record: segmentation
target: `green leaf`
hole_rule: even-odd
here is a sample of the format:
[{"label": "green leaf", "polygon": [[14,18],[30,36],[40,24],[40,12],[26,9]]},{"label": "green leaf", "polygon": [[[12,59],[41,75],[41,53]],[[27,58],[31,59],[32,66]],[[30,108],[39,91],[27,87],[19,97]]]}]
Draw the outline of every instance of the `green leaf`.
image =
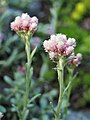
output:
[{"label": "green leaf", "polygon": [[33,67],[31,67],[30,70],[30,77],[32,80],[33,72]]},{"label": "green leaf", "polygon": [[26,120],[28,116],[29,112],[28,108],[25,113],[24,119]]},{"label": "green leaf", "polygon": [[29,104],[28,103],[27,108],[30,108],[34,106],[34,104]]},{"label": "green leaf", "polygon": [[13,108],[17,111],[19,118],[21,118],[21,114],[19,110],[18,111],[18,107],[13,104],[12,103]]},{"label": "green leaf", "polygon": [[6,109],[2,106],[0,104],[0,112],[5,113],[6,111]]},{"label": "green leaf", "polygon": [[32,52],[30,57],[31,61],[33,57],[36,52],[37,48],[37,45]]},{"label": "green leaf", "polygon": [[54,89],[49,92],[49,96],[48,97],[49,97],[52,96],[50,97],[55,97],[57,94],[57,89]]},{"label": "green leaf", "polygon": [[34,98],[33,96],[29,102],[29,104],[35,100],[36,98],[41,96],[41,94],[38,94],[34,96]]},{"label": "green leaf", "polygon": [[53,104],[54,103],[50,102],[50,106],[54,114],[55,115],[56,115],[56,111],[54,109]]},{"label": "green leaf", "polygon": [[4,78],[5,82],[9,84],[11,86],[13,86],[13,81],[10,77],[6,76],[4,76]]},{"label": "green leaf", "polygon": [[47,98],[43,96],[40,100],[40,104],[41,108],[45,109],[48,105],[48,103]]},{"label": "green leaf", "polygon": [[66,109],[64,108],[68,107],[69,103],[68,104],[67,106],[67,99],[65,96],[62,101],[61,108],[62,109]]},{"label": "green leaf", "polygon": [[43,78],[45,74],[48,70],[48,66],[47,63],[43,63],[43,64],[40,71],[40,78]]},{"label": "green leaf", "polygon": [[42,115],[42,120],[49,120],[49,119],[48,115]]},{"label": "green leaf", "polygon": [[0,61],[0,65],[4,65],[2,66],[6,67],[10,66],[17,57],[18,52],[16,48],[12,53],[10,57],[5,61],[6,60],[2,61],[4,60]]},{"label": "green leaf", "polygon": [[72,82],[72,80],[70,81],[69,82],[65,89],[64,88],[63,97],[69,88]]}]

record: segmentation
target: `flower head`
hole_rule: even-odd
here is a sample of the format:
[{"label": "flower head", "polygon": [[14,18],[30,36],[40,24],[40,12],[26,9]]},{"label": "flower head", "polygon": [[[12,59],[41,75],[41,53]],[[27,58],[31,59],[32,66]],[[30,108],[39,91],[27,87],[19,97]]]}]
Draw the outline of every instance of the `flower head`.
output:
[{"label": "flower head", "polygon": [[67,40],[66,35],[62,34],[58,34],[54,35],[51,35],[49,40],[45,40],[43,44],[43,45],[45,49],[45,51],[49,53],[50,56],[52,52],[56,54],[58,55],[56,56],[67,56],[65,57],[69,56],[74,52],[74,48],[76,43],[75,44],[75,39],[70,39],[69,37],[69,40]]},{"label": "flower head", "polygon": [[11,24],[11,29],[15,31],[16,32],[29,32],[33,33],[37,28],[38,21],[37,17],[33,16],[35,17],[31,17],[26,13],[22,13],[22,15],[21,16],[17,16],[15,19]]},{"label": "flower head", "polygon": [[75,57],[74,53],[74,49],[76,46],[76,40],[73,38],[69,38],[67,39],[66,35],[62,34],[57,34],[55,35],[51,35],[49,40],[45,40],[43,43],[43,44],[45,51],[49,53],[49,56],[51,60],[58,60],[60,56],[65,57],[63,58],[68,58],[68,63],[71,64],[75,64],[77,67],[79,65],[82,59],[82,56],[79,52]]}]

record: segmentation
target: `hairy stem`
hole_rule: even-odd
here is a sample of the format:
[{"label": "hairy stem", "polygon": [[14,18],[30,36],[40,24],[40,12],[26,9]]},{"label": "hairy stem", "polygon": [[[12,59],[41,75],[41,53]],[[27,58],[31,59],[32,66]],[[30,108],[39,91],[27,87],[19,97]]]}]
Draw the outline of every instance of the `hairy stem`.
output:
[{"label": "hairy stem", "polygon": [[[62,120],[65,120],[66,114],[67,116],[68,108],[69,100],[72,87],[72,82],[71,83],[68,89],[67,94],[67,95],[66,108],[65,108],[62,118]],[[69,76],[69,81],[73,81],[72,80],[73,76],[73,71],[74,70],[70,71]]]},{"label": "hairy stem", "polygon": [[57,65],[57,71],[58,75],[59,89],[59,96],[57,108],[55,118],[55,120],[59,120],[60,118],[60,112],[62,100],[63,90],[63,58],[61,57],[60,56],[59,61]]},{"label": "hairy stem", "polygon": [[68,108],[69,101],[71,90],[71,84],[68,90],[67,96],[66,107],[63,114],[62,119],[63,120],[65,120],[66,114],[67,116]]},{"label": "hairy stem", "polygon": [[27,108],[27,106],[29,98],[29,93],[31,85],[30,72],[31,63],[30,54],[30,43],[28,39],[26,39],[25,44],[25,49],[27,57],[26,70],[26,91],[25,95],[24,106],[22,116],[22,120],[25,120],[25,115]]}]

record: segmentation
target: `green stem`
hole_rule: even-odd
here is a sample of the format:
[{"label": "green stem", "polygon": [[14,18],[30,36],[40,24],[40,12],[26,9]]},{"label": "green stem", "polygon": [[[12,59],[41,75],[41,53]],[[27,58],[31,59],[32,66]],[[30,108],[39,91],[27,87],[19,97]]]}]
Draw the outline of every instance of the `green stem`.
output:
[{"label": "green stem", "polygon": [[63,58],[61,57],[60,56],[59,61],[57,65],[57,71],[58,75],[59,89],[59,96],[57,108],[55,118],[55,120],[59,120],[60,118],[60,112],[62,100],[63,90]]},{"label": "green stem", "polygon": [[67,96],[66,107],[62,117],[62,120],[65,120],[66,114],[67,116],[68,108],[69,101],[71,90],[71,84],[68,90]]},{"label": "green stem", "polygon": [[[68,108],[69,100],[72,87],[72,82],[71,83],[69,87],[67,92],[67,96],[66,107],[62,117],[62,120],[65,120],[66,114],[67,116]],[[73,71],[70,72],[69,81],[72,81],[72,80],[73,76]]]},{"label": "green stem", "polygon": [[29,98],[29,93],[31,85],[30,74],[31,61],[30,58],[30,43],[28,39],[26,39],[25,44],[25,48],[27,56],[26,70],[26,90],[25,97],[24,106],[22,114],[22,120],[25,120],[25,117],[24,119],[26,111],[27,110],[27,106]]}]

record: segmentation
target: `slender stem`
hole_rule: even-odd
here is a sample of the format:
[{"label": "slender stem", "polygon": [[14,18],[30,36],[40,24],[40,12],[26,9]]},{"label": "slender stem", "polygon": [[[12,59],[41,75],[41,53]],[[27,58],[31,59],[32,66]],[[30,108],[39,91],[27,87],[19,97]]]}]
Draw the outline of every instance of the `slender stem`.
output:
[{"label": "slender stem", "polygon": [[[66,114],[67,116],[68,108],[69,100],[72,87],[72,83],[71,83],[68,89],[67,93],[67,97],[66,101],[67,99],[66,103],[66,107],[62,117],[62,120],[65,120]],[[73,71],[72,71],[68,74],[70,74],[69,79],[69,81],[71,81],[73,77]]]},{"label": "slender stem", "polygon": [[71,90],[71,84],[68,90],[67,96],[66,107],[62,117],[62,120],[65,120],[66,114],[67,116],[68,108],[69,101]]},{"label": "slender stem", "polygon": [[59,120],[60,118],[60,110],[62,101],[63,89],[63,58],[61,57],[60,56],[59,61],[57,65],[57,71],[58,75],[59,89],[59,96],[57,108],[55,118],[55,120]]},{"label": "slender stem", "polygon": [[27,57],[26,70],[26,90],[25,97],[24,106],[22,114],[22,120],[26,119],[25,118],[24,119],[25,115],[27,108],[28,101],[29,97],[29,93],[31,84],[30,73],[31,62],[30,57],[30,43],[28,39],[26,39],[25,44],[25,48]]}]

